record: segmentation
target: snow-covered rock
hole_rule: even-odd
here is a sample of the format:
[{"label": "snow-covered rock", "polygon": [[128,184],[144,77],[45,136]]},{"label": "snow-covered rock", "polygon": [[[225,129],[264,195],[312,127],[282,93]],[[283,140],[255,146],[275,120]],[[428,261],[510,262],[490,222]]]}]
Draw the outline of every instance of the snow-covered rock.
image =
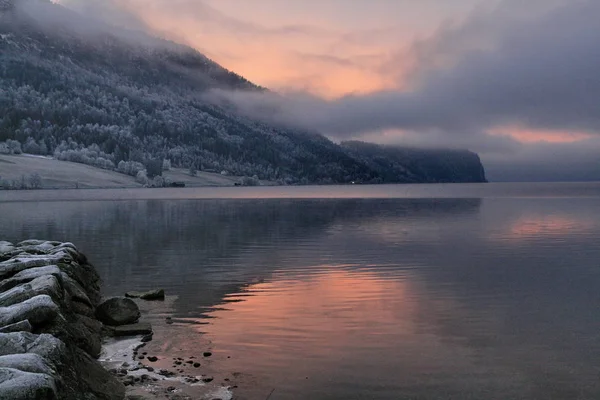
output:
[{"label": "snow-covered rock", "polygon": [[40,334],[38,335],[26,332],[16,332],[12,333],[0,334],[0,356],[15,354],[22,354],[31,353],[36,354],[44,358],[48,361],[54,364],[60,360],[61,354],[65,352],[65,344],[55,337],[49,334]]},{"label": "snow-covered rock", "polygon": [[0,255],[14,251],[15,249],[14,245],[12,243],[5,241],[0,241]]},{"label": "snow-covered rock", "polygon": [[6,261],[0,262],[0,279],[4,279],[24,270],[32,268],[58,264],[60,262],[72,262],[72,257],[62,249],[58,252],[53,254],[28,254],[22,253]]},{"label": "snow-covered rock", "polygon": [[56,318],[60,312],[59,308],[48,295],[39,295],[23,302],[7,307],[0,308],[0,326],[10,325],[20,321],[27,320],[34,326],[41,325],[49,322]]},{"label": "snow-covered rock", "polygon": [[50,296],[55,302],[60,302],[63,297],[63,289],[55,275],[45,275],[37,278],[28,283],[22,284],[0,293],[0,307],[7,307],[25,301],[42,294]]},{"label": "snow-covered rock", "polygon": [[46,374],[25,372],[17,369],[9,368],[0,368],[0,399],[23,400],[50,399],[58,399],[57,391],[55,381],[53,377]]},{"label": "snow-covered rock", "polygon": [[28,320],[23,320],[0,328],[0,333],[5,333],[26,332],[30,332],[34,329],[31,325]]},{"label": "snow-covered rock", "polygon": [[49,362],[39,355],[31,353],[25,354],[15,354],[0,356],[0,368],[11,368],[26,372],[36,373],[40,373],[48,375],[54,375],[56,372]]},{"label": "snow-covered rock", "polygon": [[124,399],[124,387],[95,360],[101,352],[102,323],[93,317],[100,299],[99,278],[94,269],[72,243],[37,240],[28,240],[16,244],[0,241],[0,400],[59,399],[71,400],[86,399]]},{"label": "snow-covered rock", "polygon": [[49,276],[53,275],[59,277],[61,276],[61,271],[57,266],[53,265],[49,265],[47,266],[30,268],[19,272],[9,279],[0,282],[0,292],[7,290],[13,287],[23,283],[29,282],[37,278],[44,276]]}]

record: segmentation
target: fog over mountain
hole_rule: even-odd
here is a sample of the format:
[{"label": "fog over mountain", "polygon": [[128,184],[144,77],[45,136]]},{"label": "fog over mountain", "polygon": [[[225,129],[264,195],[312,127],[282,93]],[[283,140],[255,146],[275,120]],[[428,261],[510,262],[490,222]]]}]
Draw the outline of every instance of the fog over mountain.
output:
[{"label": "fog over mountain", "polygon": [[[392,54],[381,69],[401,71],[407,83],[402,87],[326,100],[307,93],[283,93],[234,91],[218,89],[212,95],[212,100],[233,102],[245,115],[321,132],[335,140],[355,139],[410,146],[468,148],[480,154],[492,180],[600,180],[600,115],[596,104],[600,94],[600,80],[597,72],[600,68],[600,25],[596,22],[600,11],[600,2],[593,0],[562,0],[521,2],[505,0],[475,11],[462,21],[446,23],[431,35],[413,42],[409,49]],[[148,25],[136,0],[87,1],[63,0],[64,5],[87,11],[160,35],[169,35]],[[251,27],[243,24],[243,16],[225,16],[214,11],[206,2],[180,0],[169,14],[173,17],[187,13],[187,19],[197,16],[199,23],[224,23],[232,31],[247,32]],[[157,11],[167,4],[162,0],[147,3]],[[406,71],[407,59],[412,66]]]},{"label": "fog over mountain", "polygon": [[[226,69],[192,48],[135,30],[118,27],[45,0],[4,0],[0,9],[0,108],[4,111],[0,117],[0,153],[15,153],[21,151],[37,154],[52,154],[58,159],[78,162],[137,176],[160,174],[164,164],[185,168],[243,176],[289,184],[326,183],[459,182],[486,181],[478,155],[468,151],[397,149],[378,148],[361,155],[359,145],[351,150],[324,137],[318,129],[286,119],[285,111],[278,114],[283,118],[269,118],[266,111],[256,114],[245,111],[229,94],[236,93],[257,94],[266,99],[277,95]],[[261,99],[256,105],[267,106]]]}]

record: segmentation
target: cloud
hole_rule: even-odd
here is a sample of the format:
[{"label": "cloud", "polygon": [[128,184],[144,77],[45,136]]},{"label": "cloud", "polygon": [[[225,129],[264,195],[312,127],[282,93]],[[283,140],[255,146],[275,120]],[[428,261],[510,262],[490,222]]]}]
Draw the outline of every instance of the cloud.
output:
[{"label": "cloud", "polygon": [[439,129],[447,131],[465,131],[509,124],[519,124],[538,129],[568,129],[596,133],[600,131],[600,115],[597,104],[600,93],[600,80],[597,75],[600,68],[600,29],[596,18],[600,13],[600,1],[572,2],[554,10],[540,19],[521,24],[509,24],[493,48],[471,51],[458,55],[459,59],[452,67],[431,70],[420,76],[420,82],[411,92],[397,91],[380,92],[368,95],[348,96],[329,103],[324,113],[316,118],[321,129],[341,135],[389,128],[412,129]]},{"label": "cloud", "polygon": [[[428,40],[417,43],[410,49],[416,63],[410,90],[392,90],[347,96],[329,101],[301,94],[265,95],[237,93],[221,94],[246,113],[278,123],[291,124],[323,132],[336,139],[359,138],[388,143],[425,146],[466,147],[479,152],[499,177],[518,176],[529,164],[538,176],[546,178],[559,175],[571,179],[600,178],[600,114],[598,104],[600,96],[600,25],[596,22],[600,11],[600,2],[593,0],[545,3],[546,7],[531,8],[527,14],[515,13],[517,2],[508,1],[492,11],[475,13],[461,25],[442,28]],[[539,132],[574,132],[573,139],[565,138],[566,143],[547,143]],[[514,135],[506,128],[507,135],[498,135],[497,131],[507,127],[519,127]],[[526,140],[528,131],[541,141]]]},{"label": "cloud", "polygon": [[[272,16],[253,17],[253,7],[245,2],[239,4],[235,14],[220,1],[203,0],[59,0],[63,5],[114,24],[123,25],[191,46],[228,68],[261,85],[276,89],[305,90],[323,96],[332,97],[351,92],[369,92],[388,87],[395,82],[379,69],[388,57],[388,43],[375,44],[392,36],[393,29],[362,26],[346,29],[316,18],[312,19],[295,17],[276,13]],[[318,12],[319,7],[300,7]]]},{"label": "cloud", "polygon": [[[370,50],[367,45],[383,35],[393,35],[395,31],[386,29],[345,32],[326,27],[294,24],[267,27],[221,12],[204,1],[110,0],[111,4],[141,26],[169,31],[171,35],[185,36],[187,42],[202,50],[202,42],[210,38],[221,40],[223,51],[233,54],[229,68],[244,73],[240,65],[259,76],[277,76],[278,87],[315,93],[343,93],[345,87],[358,88],[358,93],[328,100],[306,93],[239,93],[213,92],[206,97],[211,101],[232,105],[250,116],[321,132],[335,139],[367,139],[379,142],[420,146],[465,147],[481,153],[484,160],[495,171],[515,171],[514,165],[526,166],[528,160],[542,168],[545,162],[549,172],[553,159],[567,160],[562,167],[575,171],[592,168],[599,153],[600,113],[597,106],[600,95],[600,28],[596,20],[600,12],[600,2],[593,0],[533,0],[528,2],[505,0],[493,8],[479,8],[462,21],[445,23],[427,37],[414,41],[411,46],[398,45],[389,57],[376,45]],[[545,143],[534,138],[559,137],[566,132],[574,133],[571,143]],[[296,47],[283,55],[272,49],[283,42]],[[312,52],[316,40],[325,43],[330,52]],[[252,56],[261,61],[249,67],[248,59]],[[227,40],[221,38],[225,29],[232,33]],[[101,3],[90,0],[86,4]]]}]

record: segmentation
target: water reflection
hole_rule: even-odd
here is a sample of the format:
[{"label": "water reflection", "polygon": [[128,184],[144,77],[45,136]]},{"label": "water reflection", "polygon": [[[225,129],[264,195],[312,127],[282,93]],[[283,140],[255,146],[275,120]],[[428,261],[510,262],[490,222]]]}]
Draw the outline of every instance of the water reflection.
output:
[{"label": "water reflection", "polygon": [[[332,399],[374,398],[389,399],[568,399],[600,398],[597,361],[600,356],[600,321],[595,314],[600,304],[600,203],[597,197],[407,199],[358,199],[162,200],[0,203],[0,237],[15,241],[33,236],[74,241],[98,266],[109,294],[161,286],[180,297],[172,304],[176,319],[185,322],[172,329],[206,332],[217,353],[231,354],[231,367],[254,376],[259,387],[277,388],[273,400],[305,398]],[[175,334],[173,347],[194,346],[185,341],[186,334]]]}]

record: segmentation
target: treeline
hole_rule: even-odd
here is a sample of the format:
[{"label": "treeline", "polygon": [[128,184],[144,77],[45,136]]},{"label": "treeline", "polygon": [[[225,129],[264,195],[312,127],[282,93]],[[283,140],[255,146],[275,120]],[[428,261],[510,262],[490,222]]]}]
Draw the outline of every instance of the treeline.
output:
[{"label": "treeline", "polygon": [[38,173],[34,173],[27,176],[23,175],[18,179],[13,179],[11,180],[7,179],[3,179],[0,175],[0,189],[7,190],[23,190],[38,189],[42,189],[42,178]]}]

